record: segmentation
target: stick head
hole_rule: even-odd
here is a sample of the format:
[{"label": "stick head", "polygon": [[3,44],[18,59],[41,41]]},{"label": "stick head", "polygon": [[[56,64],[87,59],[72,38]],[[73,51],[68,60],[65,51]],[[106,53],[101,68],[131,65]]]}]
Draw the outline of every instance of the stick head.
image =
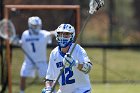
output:
[{"label": "stick head", "polygon": [[90,14],[93,14],[97,11],[102,7],[104,6],[104,0],[90,0],[89,7],[90,8],[89,11]]},{"label": "stick head", "polygon": [[5,39],[9,39],[10,43],[12,42],[16,35],[16,33],[15,28],[13,24],[10,20],[4,19],[1,21],[0,22],[0,36]]}]

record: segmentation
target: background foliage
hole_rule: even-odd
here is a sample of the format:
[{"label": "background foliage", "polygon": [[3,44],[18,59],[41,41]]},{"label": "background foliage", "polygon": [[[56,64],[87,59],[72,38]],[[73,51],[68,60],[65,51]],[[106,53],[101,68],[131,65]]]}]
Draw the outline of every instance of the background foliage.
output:
[{"label": "background foliage", "polygon": [[[105,0],[105,7],[93,16],[89,22],[86,28],[86,30],[83,34],[81,38],[81,42],[84,44],[95,44],[106,43],[110,43],[135,44],[139,44],[140,36],[140,11],[139,0]],[[73,11],[61,11],[63,12],[57,11],[16,11],[11,13],[11,17],[10,17],[14,22],[16,26],[17,32],[20,36],[24,30],[28,28],[27,21],[28,17],[35,15],[37,15],[41,17],[43,21],[43,28],[48,30],[52,30],[56,29],[57,26],[62,23],[71,23],[73,26],[75,23],[73,13]],[[81,7],[81,27],[82,27],[88,13],[88,0],[78,0],[32,0],[4,0],[4,5],[9,4],[18,4],[25,5],[23,4],[32,5],[36,4],[41,5],[60,5],[58,4],[67,5],[80,5]],[[23,23],[21,24],[17,24],[21,22]]]}]

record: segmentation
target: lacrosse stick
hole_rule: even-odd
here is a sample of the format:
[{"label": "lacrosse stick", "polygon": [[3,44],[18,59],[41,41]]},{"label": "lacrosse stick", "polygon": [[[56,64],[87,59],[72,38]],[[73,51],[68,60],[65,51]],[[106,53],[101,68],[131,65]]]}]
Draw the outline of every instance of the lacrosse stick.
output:
[{"label": "lacrosse stick", "polygon": [[11,59],[10,54],[10,49],[9,42],[10,42],[8,38],[8,37],[11,38],[11,41],[13,37],[11,37],[15,35],[13,35],[14,33],[13,32],[9,33],[7,32],[10,31],[10,30],[15,28],[14,27],[11,23],[12,22],[5,20],[7,19],[5,19],[1,21],[0,24],[0,34],[4,34],[2,35],[0,35],[2,38],[7,38],[6,41],[6,45],[7,43],[6,48],[6,59],[8,74],[7,72],[8,76],[8,79],[7,77],[8,81],[8,87],[9,93],[12,93],[12,87],[11,74],[11,65],[10,62],[11,60],[10,57]]},{"label": "lacrosse stick", "polygon": [[4,39],[9,39],[10,43],[12,42],[15,36],[15,28],[13,24],[10,20],[3,19],[0,23],[0,36]]},{"label": "lacrosse stick", "polygon": [[26,51],[21,47],[19,43],[19,38],[17,37],[15,28],[12,22],[12,21],[4,19],[0,22],[0,37],[2,37],[2,38],[7,40],[8,39],[10,44],[12,44],[20,46],[23,52],[29,59],[35,66],[35,62],[34,61]]},{"label": "lacrosse stick", "polygon": [[[71,53],[70,51],[70,56],[71,56],[76,46],[76,45],[80,38],[79,38],[81,34],[84,30],[86,25],[88,22],[88,21],[92,15],[93,14],[101,8],[104,4],[104,0],[90,0],[89,6],[90,10],[89,8],[89,13],[85,21],[84,25],[83,25],[79,34],[77,37],[77,38],[73,47],[72,48]],[[57,83],[65,68],[65,65],[64,65],[60,72],[53,85],[50,93],[52,93],[54,90]]]}]

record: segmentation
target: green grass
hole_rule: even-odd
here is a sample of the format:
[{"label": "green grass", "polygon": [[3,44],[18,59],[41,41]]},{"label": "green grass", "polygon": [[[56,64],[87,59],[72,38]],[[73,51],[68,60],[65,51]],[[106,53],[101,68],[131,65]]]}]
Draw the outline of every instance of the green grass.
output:
[{"label": "green grass", "polygon": [[[107,50],[107,54],[106,59],[107,57],[107,81],[121,81],[128,80],[126,81],[135,80],[140,80],[139,78],[140,76],[139,72],[140,70],[139,65],[140,67],[140,51],[128,50]],[[103,50],[101,49],[95,49],[91,48],[91,49],[86,48],[87,53],[92,62],[93,62],[94,66],[89,75],[90,75],[90,77],[92,85],[92,93],[140,93],[140,84],[130,84],[132,83],[124,84],[100,84],[94,83],[97,81],[102,82],[103,80],[103,70],[102,66],[103,62]],[[12,69],[12,89],[13,93],[19,93],[19,82],[20,70],[23,60],[23,54],[20,49],[16,49],[14,50],[13,50]],[[31,79],[27,79],[27,86],[26,93],[41,93],[41,90],[44,86],[44,82],[43,84],[42,80]],[[51,50],[52,49],[48,49],[48,57]],[[35,80],[35,83],[34,81]]]},{"label": "green grass", "polygon": [[[140,88],[140,84],[92,84],[92,93],[140,93],[140,89],[138,88]],[[42,85],[38,84],[34,84],[34,85],[27,87],[26,91],[24,92],[29,93],[41,93],[41,91],[44,86],[42,83]],[[19,93],[18,90],[19,90],[19,86],[18,85],[16,86],[14,85],[12,89],[13,89],[13,93]]]},{"label": "green grass", "polygon": [[140,89],[138,88],[140,88],[140,84],[136,85],[132,84],[95,84],[94,86],[93,84],[93,89],[92,93],[140,93]]}]

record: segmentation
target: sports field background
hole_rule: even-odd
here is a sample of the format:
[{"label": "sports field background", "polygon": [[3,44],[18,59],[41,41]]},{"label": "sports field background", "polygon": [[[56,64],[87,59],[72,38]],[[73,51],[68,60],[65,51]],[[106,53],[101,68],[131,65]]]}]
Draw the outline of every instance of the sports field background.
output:
[{"label": "sports field background", "polygon": [[[101,44],[129,44],[129,45],[133,44],[140,45],[139,40],[140,42],[140,8],[139,4],[140,0],[105,0],[105,7],[94,15],[89,21],[86,27],[84,32],[82,34],[80,39],[82,44],[88,45]],[[85,48],[89,57],[93,63],[94,66],[90,74],[90,78],[92,86],[92,93],[140,93],[140,49],[107,49],[106,52],[106,60],[107,64],[106,73],[107,77],[106,78],[106,83],[103,83],[103,78],[104,80],[103,74],[105,74],[103,68],[104,59],[103,55],[104,55],[103,49],[89,48]],[[17,34],[22,35],[19,33],[22,33],[27,27],[27,21],[28,17],[32,14],[37,15],[41,17],[44,25],[43,28],[49,30],[55,29],[54,24],[58,25],[59,24],[61,19],[61,21],[65,19],[65,17],[59,16],[56,14],[62,14],[58,12],[54,13],[52,13],[48,12],[48,16],[44,11],[39,10],[39,12],[36,11],[36,14],[33,10],[32,13],[25,11],[16,11],[11,13],[10,17],[15,24],[17,30]],[[19,82],[20,70],[23,60],[23,54],[21,50],[19,49],[13,49],[12,62],[12,92],[15,93],[19,93]],[[27,88],[25,92],[28,93],[41,93],[41,90],[44,86],[43,80],[39,80],[37,76],[35,79],[27,79]],[[5,5],[8,4],[30,4],[44,4],[53,4],[57,2],[61,3],[59,1],[60,0],[28,0],[28,2],[25,0],[3,0]],[[87,16],[85,13],[88,11],[84,9],[88,7],[87,4],[87,0],[83,0],[82,2],[79,0],[62,0],[65,2],[61,2],[63,3],[72,2],[70,3],[76,4],[80,4],[81,8],[81,24],[83,24],[84,23]],[[69,13],[65,16],[71,18],[71,15]],[[48,57],[50,52],[52,48],[49,48],[48,53]],[[67,18],[67,21],[70,20],[72,19]],[[22,22],[22,25],[19,25],[20,22]],[[0,89],[1,91],[1,87],[0,85]],[[5,92],[8,93],[8,91]],[[1,76],[1,71],[0,74]]]},{"label": "sports field background", "polygon": [[[88,55],[93,63],[94,66],[90,74],[90,77],[92,85],[92,93],[139,93],[140,91],[140,84],[137,82],[133,83],[128,81],[135,80],[139,80],[140,74],[139,75],[140,58],[140,54],[139,50],[107,50],[107,81],[126,81],[128,82],[120,83],[121,82],[115,83],[109,83],[103,84],[102,81],[102,49],[85,48],[85,51],[86,49]],[[23,54],[21,50],[19,49],[15,49],[13,50],[12,65],[12,87],[13,93],[18,93],[19,91],[19,78],[20,70],[23,60]],[[27,88],[26,93],[41,93],[41,90],[44,86],[43,80],[41,80],[36,77],[35,79],[27,79]],[[49,48],[48,51],[48,57],[51,49],[52,51],[52,48]]]}]

